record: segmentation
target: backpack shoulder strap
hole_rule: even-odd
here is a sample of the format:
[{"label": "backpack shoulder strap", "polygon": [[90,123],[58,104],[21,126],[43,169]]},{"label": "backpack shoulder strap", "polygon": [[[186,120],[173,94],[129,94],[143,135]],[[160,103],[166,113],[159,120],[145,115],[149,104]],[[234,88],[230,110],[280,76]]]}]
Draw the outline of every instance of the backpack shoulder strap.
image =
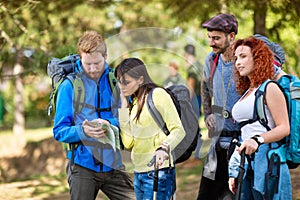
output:
[{"label": "backpack shoulder strap", "polygon": [[119,98],[120,90],[117,84],[118,80],[117,82],[117,77],[116,79],[114,72],[115,74],[115,69],[113,68],[109,68],[108,78],[109,80],[110,88],[112,92],[114,98],[117,99]]},{"label": "backpack shoulder strap", "polygon": [[80,112],[84,106],[85,94],[85,90],[83,82],[80,75],[81,74],[71,73],[66,78],[71,81],[74,91],[74,102],[73,100],[74,105],[74,109],[75,111],[74,116]]},{"label": "backpack shoulder strap", "polygon": [[252,115],[256,116],[257,119],[268,131],[272,129],[268,126],[268,121],[266,116],[265,105],[265,93],[267,85],[272,82],[276,83],[275,81],[271,81],[269,79],[262,83],[258,89],[255,94],[255,101],[254,114]]},{"label": "backpack shoulder strap", "polygon": [[108,77],[111,89],[113,91],[117,84],[117,78],[116,78],[114,73],[115,71],[115,69],[113,68],[109,68],[109,70]]},{"label": "backpack shoulder strap", "polygon": [[166,124],[161,115],[155,106],[152,96],[154,89],[153,89],[149,91],[147,98],[147,106],[150,113],[152,117],[156,123],[160,128],[166,135],[169,135],[170,133],[166,125]]},{"label": "backpack shoulder strap", "polygon": [[211,71],[210,75],[209,80],[212,80],[213,77],[218,63],[219,55],[220,54],[217,54],[213,53],[213,54],[210,58],[210,67]]},{"label": "backpack shoulder strap", "polygon": [[71,82],[73,87],[74,87],[73,83],[75,79],[75,73],[71,73],[67,75],[60,78],[56,84],[54,85],[53,86],[49,99],[50,99],[49,103],[47,107],[47,113],[50,118],[53,119],[54,115],[53,116],[52,111],[56,109],[56,101],[58,90],[60,86],[65,79],[67,79]]},{"label": "backpack shoulder strap", "polygon": [[272,82],[276,83],[278,85],[276,81],[274,81],[267,79],[269,80],[267,80],[261,84],[255,93],[255,98],[253,114],[253,118],[239,123],[239,127],[241,128],[246,125],[249,124],[250,124],[256,121],[259,121],[261,125],[263,125],[268,131],[272,129],[268,126],[268,121],[266,116],[265,105],[265,91],[268,84]]}]

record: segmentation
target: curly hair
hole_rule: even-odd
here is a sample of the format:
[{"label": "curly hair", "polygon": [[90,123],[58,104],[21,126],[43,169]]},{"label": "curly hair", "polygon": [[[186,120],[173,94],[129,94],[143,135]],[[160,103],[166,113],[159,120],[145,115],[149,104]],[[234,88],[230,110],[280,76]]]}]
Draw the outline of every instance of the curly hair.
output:
[{"label": "curly hair", "polygon": [[271,50],[267,47],[263,41],[256,38],[252,36],[244,39],[240,39],[235,42],[233,47],[234,51],[241,45],[250,47],[252,55],[253,55],[254,69],[253,74],[254,75],[250,77],[255,77],[255,79],[251,80],[250,80],[248,76],[240,76],[240,75],[236,68],[235,69],[234,71],[236,79],[236,87],[237,91],[239,94],[243,94],[249,87],[257,87],[265,81],[265,80],[270,79],[274,79],[275,71],[273,66],[274,56]]}]

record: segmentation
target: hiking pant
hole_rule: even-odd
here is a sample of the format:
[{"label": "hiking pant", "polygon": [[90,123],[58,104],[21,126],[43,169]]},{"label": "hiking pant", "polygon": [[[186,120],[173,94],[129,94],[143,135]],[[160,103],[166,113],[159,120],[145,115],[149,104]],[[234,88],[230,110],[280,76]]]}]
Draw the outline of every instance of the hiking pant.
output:
[{"label": "hiking pant", "polygon": [[246,176],[243,181],[242,189],[241,194],[241,199],[246,200],[264,200],[264,198],[262,194],[258,191],[253,188],[254,184],[254,177],[252,176],[246,175]]},{"label": "hiking pant", "polygon": [[217,168],[215,177],[215,181],[208,178],[202,176],[199,189],[197,200],[218,200],[218,198],[224,199],[225,195],[229,199],[233,199],[233,196],[229,189],[228,180],[229,179],[228,174],[228,162],[226,158],[227,156],[227,149],[223,149],[221,148],[216,151],[217,157]]},{"label": "hiking pant", "polygon": [[131,178],[125,171],[119,170],[114,170],[107,172],[96,172],[80,166],[75,164],[71,169],[69,161],[67,168],[68,181],[70,188],[70,200],[95,200],[100,189],[109,199],[114,200],[135,199],[134,197],[133,184]]},{"label": "hiking pant", "polygon": [[[158,183],[157,200],[169,200],[175,192],[176,188],[176,173],[175,168],[162,168],[164,169],[159,169],[158,176]],[[134,172],[134,189],[136,197],[137,200],[152,200],[154,195],[153,187],[154,185],[154,171],[148,171],[150,172],[137,173],[139,172]]]}]

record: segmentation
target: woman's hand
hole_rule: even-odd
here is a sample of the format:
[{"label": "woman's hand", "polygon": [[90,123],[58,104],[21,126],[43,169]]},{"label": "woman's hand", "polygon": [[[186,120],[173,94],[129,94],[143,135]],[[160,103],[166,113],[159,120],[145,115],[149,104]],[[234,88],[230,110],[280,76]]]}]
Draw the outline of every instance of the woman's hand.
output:
[{"label": "woman's hand", "polygon": [[164,161],[169,159],[169,156],[168,149],[166,149],[162,147],[159,147],[161,148],[157,148],[159,149],[155,151],[154,155],[156,158],[155,167],[158,168],[163,165]]},{"label": "woman's hand", "polygon": [[121,108],[127,108],[128,106],[128,101],[126,97],[122,91],[121,89],[120,92],[121,104]]},{"label": "woman's hand", "polygon": [[247,139],[242,142],[240,147],[237,148],[239,149],[237,149],[241,155],[243,149],[245,148],[245,153],[246,155],[250,155],[257,151],[257,150],[259,146],[257,142],[255,140],[251,139]]},{"label": "woman's hand", "polygon": [[228,181],[229,186],[229,190],[234,194],[235,194],[237,190],[236,185],[236,178],[234,178],[230,177]]}]

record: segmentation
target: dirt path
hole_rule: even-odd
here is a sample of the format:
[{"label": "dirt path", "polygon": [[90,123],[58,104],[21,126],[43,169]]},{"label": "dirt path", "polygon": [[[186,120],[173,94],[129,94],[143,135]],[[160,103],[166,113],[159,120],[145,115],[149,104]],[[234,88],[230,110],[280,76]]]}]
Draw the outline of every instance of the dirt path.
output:
[{"label": "dirt path", "polygon": [[[64,170],[63,163],[65,159],[62,151],[58,150],[61,146],[60,144],[48,138],[38,142],[33,142],[22,145],[17,145],[6,143],[0,147],[0,175],[5,169],[10,173],[6,173],[6,178],[19,177],[23,177],[24,181],[1,183],[0,181],[0,199],[11,200],[64,200],[69,198],[67,179],[64,174]],[[196,199],[200,181],[201,160],[190,159],[190,160],[177,166],[177,190],[176,195],[177,199]],[[297,169],[291,170],[291,174],[293,187],[293,200],[300,200],[300,166]],[[100,193],[97,199],[105,199],[104,195]],[[47,175],[49,171],[53,172],[57,170],[55,174]],[[123,156],[125,160],[130,155],[128,154]],[[29,174],[34,174],[34,177],[28,178]],[[17,147],[23,147],[20,149]],[[6,151],[12,151],[9,153]]]},{"label": "dirt path", "polygon": [[[10,183],[0,184],[0,199],[11,200],[53,200],[51,199],[60,200],[64,200],[69,199],[68,186],[66,181],[66,177],[46,177],[35,180],[31,180],[21,181]],[[176,194],[177,199],[196,199],[197,194],[200,180],[200,175],[196,173],[192,173],[200,166],[201,161],[197,160],[189,160],[189,161],[179,166],[180,170],[177,177],[178,186]],[[300,200],[300,168],[295,170],[291,170],[292,181],[293,183],[294,200]],[[97,200],[105,199],[103,194],[99,193]],[[184,175],[189,171],[189,175]]]}]

